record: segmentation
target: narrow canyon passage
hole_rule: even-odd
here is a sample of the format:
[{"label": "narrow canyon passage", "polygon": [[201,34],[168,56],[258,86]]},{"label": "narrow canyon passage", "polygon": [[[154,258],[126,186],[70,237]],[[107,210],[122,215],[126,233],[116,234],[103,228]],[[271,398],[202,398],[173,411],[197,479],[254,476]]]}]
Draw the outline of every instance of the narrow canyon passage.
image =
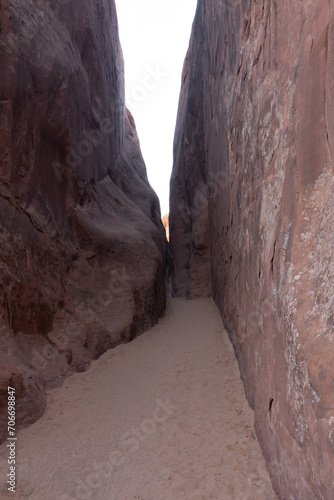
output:
[{"label": "narrow canyon passage", "polygon": [[[236,359],[216,307],[211,299],[192,301],[173,299],[168,301],[166,315],[155,327],[132,342],[107,352],[84,373],[75,374],[64,382],[62,387],[49,391],[47,409],[41,420],[18,434],[18,481],[16,499],[55,500],[95,499],[100,500],[226,500],[275,500],[266,466],[253,430],[253,413],[246,402]],[[0,449],[0,477],[5,477],[7,465],[7,449],[4,443]],[[1,499],[10,495],[2,484]]]},{"label": "narrow canyon passage", "polygon": [[[54,0],[50,1],[4,0],[0,1],[0,441],[0,500],[15,492],[15,499],[207,500],[275,498],[266,467],[279,500],[334,500],[334,112],[334,1],[198,0],[182,74],[163,63],[163,54],[174,60],[172,46],[183,59],[185,50],[176,41],[177,24],[186,33],[182,12],[189,0],[172,7],[172,2],[132,2],[137,8],[125,9],[125,0]],[[174,162],[170,179],[169,248],[161,218],[166,212],[150,182],[150,164],[165,193],[167,185],[160,172]],[[116,3],[125,11],[124,25],[130,34],[131,57],[123,57]],[[161,97],[174,78],[179,101],[177,116],[167,128],[173,101]],[[165,20],[167,7],[173,16],[165,32],[155,20],[153,32],[148,28],[148,18]],[[133,82],[124,71],[133,56],[135,64]],[[140,44],[142,38],[155,50],[152,58]],[[171,296],[164,319],[166,300],[166,274],[170,279],[167,294]],[[237,364],[220,317],[235,347]],[[160,139],[170,142],[168,155],[160,146]],[[131,30],[132,22],[139,30],[138,36]],[[142,116],[148,124],[141,133]]]}]

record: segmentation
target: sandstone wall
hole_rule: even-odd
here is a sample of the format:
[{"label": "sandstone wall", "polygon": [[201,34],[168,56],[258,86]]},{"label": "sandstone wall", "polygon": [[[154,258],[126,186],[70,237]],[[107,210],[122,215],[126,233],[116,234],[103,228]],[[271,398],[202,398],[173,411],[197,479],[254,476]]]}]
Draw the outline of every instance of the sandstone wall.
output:
[{"label": "sandstone wall", "polygon": [[133,119],[124,104],[123,64],[114,0],[105,0],[72,2],[68,0],[0,0],[0,341],[0,440],[6,436],[5,417],[8,384],[16,388],[18,424],[24,425],[34,421],[43,413],[45,406],[45,387],[57,385],[74,371],[85,370],[91,361],[109,348],[130,340],[154,324],[164,311],[165,301],[164,269],[165,237],[161,222],[159,201],[149,185]]},{"label": "sandstone wall", "polygon": [[[333,310],[334,288],[334,179],[333,175],[334,133],[334,9],[331,1],[243,0],[227,1],[199,0],[189,52],[185,64],[185,73],[193,68],[196,82],[202,81],[200,88],[189,78],[184,79],[180,102],[180,112],[175,138],[176,155],[171,186],[172,190],[170,223],[174,265],[174,292],[197,296],[191,278],[193,272],[206,274],[208,266],[208,250],[195,260],[192,242],[199,232],[205,248],[210,249],[212,291],[236,350],[248,399],[255,412],[256,431],[269,467],[275,489],[281,499],[329,499],[334,497],[334,398],[333,383],[334,333]],[[208,215],[197,229],[197,214],[204,201],[193,203],[194,195],[205,190],[208,203]],[[192,144],[192,156],[179,155],[179,143],[184,150]],[[195,117],[192,130],[184,119],[185,113]],[[193,168],[193,159],[204,156],[200,169]]]},{"label": "sandstone wall", "polygon": [[200,20],[200,9],[191,36],[190,48],[196,46],[196,50],[190,50],[187,55],[184,66],[182,77],[182,83],[174,142],[174,166],[171,179],[170,190],[171,207],[170,226],[170,243],[172,255],[172,272],[171,276],[173,296],[185,296],[189,298],[210,296],[211,292],[210,277],[210,254],[208,212],[208,200],[206,194],[205,144],[204,123],[203,97],[204,85],[204,60],[203,56],[204,46],[204,34]]}]

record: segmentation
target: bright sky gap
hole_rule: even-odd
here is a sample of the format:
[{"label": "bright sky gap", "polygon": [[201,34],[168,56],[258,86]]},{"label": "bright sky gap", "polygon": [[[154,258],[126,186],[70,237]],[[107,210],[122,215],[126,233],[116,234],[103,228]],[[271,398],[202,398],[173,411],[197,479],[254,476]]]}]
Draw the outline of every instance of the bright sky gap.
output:
[{"label": "bright sky gap", "polygon": [[134,116],[150,183],[160,198],[162,216],[169,212],[169,186],[173,157],[173,141],[181,82],[182,67],[189,43],[192,22],[195,14],[197,0],[169,0],[168,2],[160,0],[116,0],[120,35],[125,64],[125,78],[127,106]]}]

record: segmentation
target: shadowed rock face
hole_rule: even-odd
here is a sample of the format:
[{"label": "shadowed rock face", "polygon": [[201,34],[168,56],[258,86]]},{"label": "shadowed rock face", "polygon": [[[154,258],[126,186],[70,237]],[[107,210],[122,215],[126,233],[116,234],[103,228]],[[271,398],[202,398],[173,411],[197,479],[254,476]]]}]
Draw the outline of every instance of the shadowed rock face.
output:
[{"label": "shadowed rock face", "polygon": [[114,0],[79,1],[0,0],[0,326],[0,425],[0,441],[6,437],[5,418],[8,384],[16,389],[18,425],[26,425],[40,417],[45,407],[45,387],[56,385],[73,372],[87,369],[91,361],[118,343],[128,341],[154,324],[163,313],[165,304],[164,266],[165,240],[158,199],[149,185],[133,119],[124,104],[123,63]]},{"label": "shadowed rock face", "polygon": [[[255,412],[255,426],[278,496],[283,499],[333,498],[334,452],[334,396],[333,385],[334,333],[333,310],[334,284],[334,180],[333,175],[334,131],[334,9],[332,2],[267,1],[251,2],[247,0],[232,2],[200,1],[184,70],[179,115],[175,138],[175,159],[171,188],[171,242],[174,270],[174,294],[201,295],[204,291],[193,282],[194,273],[206,275],[210,263],[213,294],[235,347],[248,399]],[[202,256],[194,244],[195,236],[202,242]],[[202,289],[209,290],[205,277]],[[204,221],[198,226],[199,213]],[[203,194],[196,202],[196,192]]]},{"label": "shadowed rock face", "polygon": [[189,298],[211,296],[210,271],[210,241],[208,217],[207,181],[205,163],[205,144],[203,99],[204,79],[203,32],[201,23],[194,23],[190,46],[196,45],[196,50],[189,50],[185,62],[182,77],[182,82],[174,144],[174,166],[171,179],[170,190],[170,197],[173,205],[170,217],[170,241],[172,256],[172,285],[173,295],[177,297],[187,296]]}]

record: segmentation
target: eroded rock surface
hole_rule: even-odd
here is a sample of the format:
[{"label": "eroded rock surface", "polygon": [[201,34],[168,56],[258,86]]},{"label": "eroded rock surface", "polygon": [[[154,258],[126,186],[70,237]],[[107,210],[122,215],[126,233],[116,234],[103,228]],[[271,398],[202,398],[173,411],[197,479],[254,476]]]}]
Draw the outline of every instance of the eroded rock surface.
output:
[{"label": "eroded rock surface", "polygon": [[34,421],[43,413],[45,406],[45,387],[56,385],[74,371],[85,370],[93,359],[118,343],[128,341],[155,323],[165,308],[164,260],[165,240],[158,198],[149,185],[133,119],[124,104],[123,62],[114,1],[106,0],[71,2],[67,0],[0,0],[0,234],[0,357],[1,361],[0,398],[0,439],[6,438],[5,417],[8,384],[16,389],[18,425],[24,425]]},{"label": "eroded rock surface", "polygon": [[[334,286],[334,181],[333,170],[334,138],[334,10],[332,2],[250,1],[220,2],[199,0],[189,52],[185,63],[178,121],[175,139],[175,161],[171,187],[171,244],[173,255],[175,294],[201,295],[202,291],[193,281],[193,273],[206,275],[210,261],[212,291],[236,350],[248,399],[255,412],[256,431],[270,470],[276,492],[283,499],[334,499],[334,398],[333,383],[334,333],[333,310]],[[196,237],[201,241],[202,255],[194,243]],[[204,220],[197,225],[199,214]]]},{"label": "eroded rock surface", "polygon": [[170,216],[170,241],[172,256],[172,283],[173,295],[177,297],[187,296],[189,298],[211,296],[210,271],[210,239],[208,217],[208,201],[206,191],[205,145],[203,100],[204,80],[203,33],[201,22],[194,25],[190,45],[196,45],[196,50],[189,50],[184,65],[174,144],[174,165],[170,187],[170,199],[173,204]]}]

